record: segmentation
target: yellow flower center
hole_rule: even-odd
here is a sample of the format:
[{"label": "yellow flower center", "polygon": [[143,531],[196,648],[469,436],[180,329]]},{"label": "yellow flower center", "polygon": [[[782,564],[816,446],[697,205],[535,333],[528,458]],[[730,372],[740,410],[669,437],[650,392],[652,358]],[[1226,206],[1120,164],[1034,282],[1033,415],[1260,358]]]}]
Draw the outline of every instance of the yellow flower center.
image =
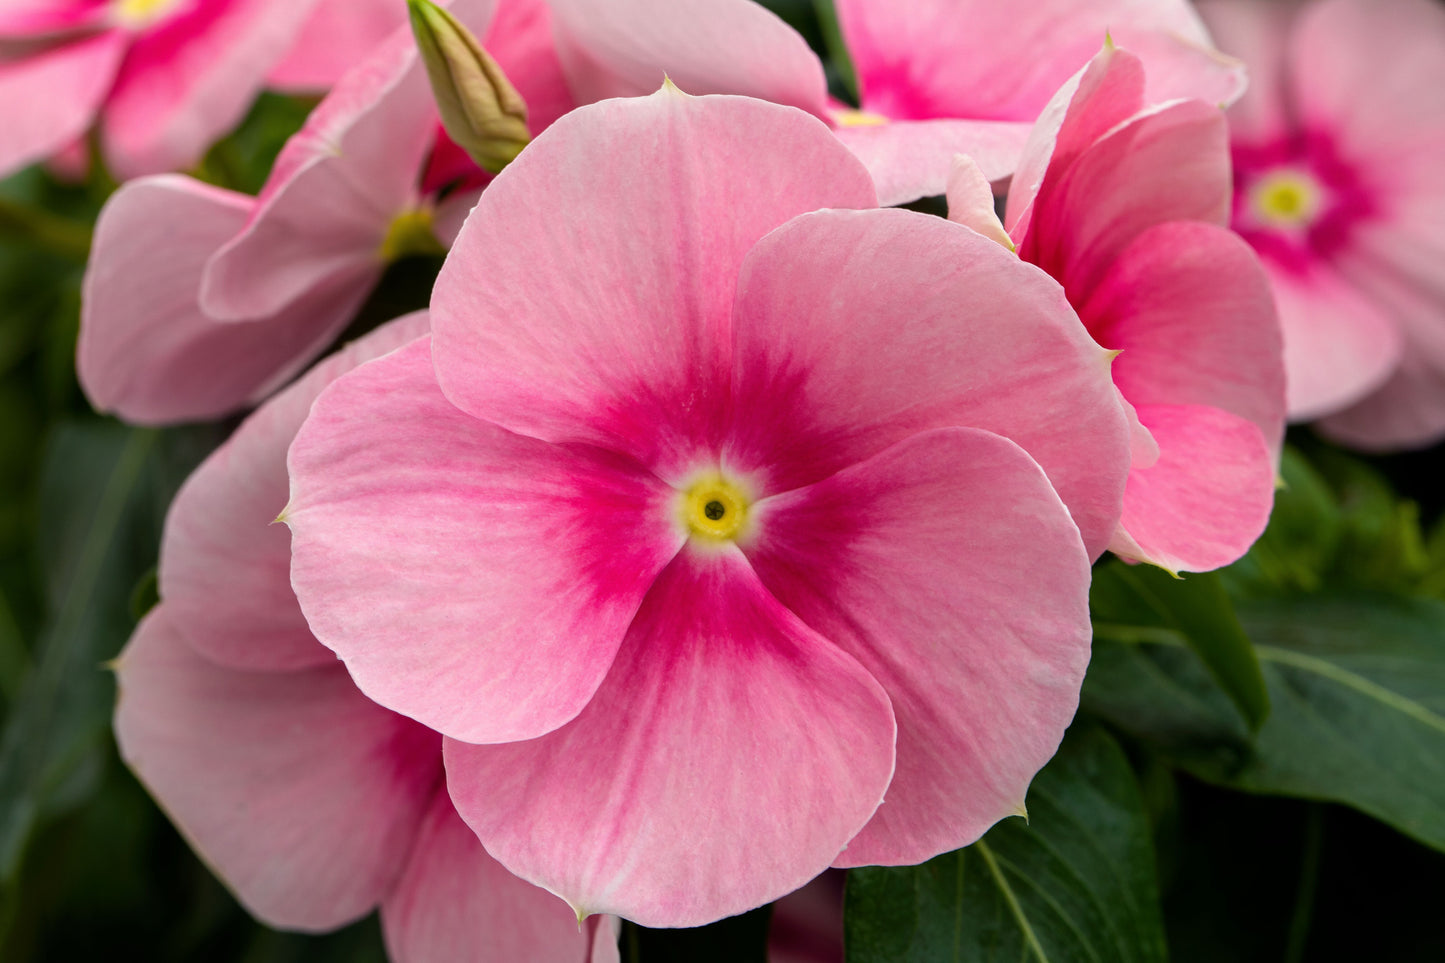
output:
[{"label": "yellow flower center", "polygon": [[724,541],[737,538],[747,520],[749,500],[740,487],[719,475],[714,474],[701,478],[682,493],[681,506],[682,519],[691,534],[708,541]]},{"label": "yellow flower center", "polygon": [[446,250],[434,232],[432,212],[424,207],[399,214],[392,222],[379,250],[381,261],[391,263],[411,255],[446,255]]},{"label": "yellow flower center", "polygon": [[132,27],[144,26],[155,21],[177,4],[180,0],[114,0],[112,8],[116,18],[121,24]]},{"label": "yellow flower center", "polygon": [[881,126],[889,123],[889,119],[882,115],[858,109],[845,108],[833,112],[832,116],[834,121],[841,127],[858,127]]},{"label": "yellow flower center", "polygon": [[1274,227],[1295,228],[1308,226],[1320,210],[1323,194],[1318,183],[1305,172],[1286,169],[1272,172],[1257,182],[1250,191],[1251,208],[1256,218],[1263,223]]}]

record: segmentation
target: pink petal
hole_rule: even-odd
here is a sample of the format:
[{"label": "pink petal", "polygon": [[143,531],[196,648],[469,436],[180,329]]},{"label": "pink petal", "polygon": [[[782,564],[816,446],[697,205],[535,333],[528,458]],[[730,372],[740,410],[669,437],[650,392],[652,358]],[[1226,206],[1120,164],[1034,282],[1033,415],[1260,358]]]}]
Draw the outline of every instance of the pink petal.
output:
[{"label": "pink petal", "polygon": [[327,90],[350,69],[365,59],[395,30],[406,22],[406,4],[393,0],[319,0],[284,59],[269,71],[268,86],[298,92]]},{"label": "pink petal", "polygon": [[243,319],[275,313],[320,286],[333,283],[366,289],[379,277],[384,265],[381,248],[394,218],[418,204],[417,182],[438,121],[428,82],[409,33],[402,33],[343,79],[283,149],[243,231],[219,250],[206,266],[200,300],[207,312],[221,319]]},{"label": "pink petal", "polygon": [[570,725],[534,741],[482,747],[446,740],[448,786],[463,817],[502,864],[565,898],[580,913],[613,913],[647,926],[695,926],[760,905],[800,886],[825,868],[879,806],[893,769],[894,723],[885,692],[858,664],[787,611],[764,589],[739,551],[731,545],[718,549],[685,549],[657,579],[596,697]]},{"label": "pink petal", "polygon": [[[527,104],[528,125],[534,137],[578,103],[569,87],[554,37],[552,12],[548,0],[502,0],[482,42]],[[651,93],[654,84],[640,93]]]},{"label": "pink petal", "polygon": [[985,175],[973,159],[965,155],[957,155],[954,159],[947,187],[948,219],[971,229],[1011,251],[1015,247],[997,216],[994,194]]},{"label": "pink petal", "polygon": [[590,933],[584,932],[565,903],[549,893],[517,878],[491,857],[457,813],[445,788],[437,792],[397,887],[383,903],[381,912],[389,958],[398,963],[583,963],[588,958]]},{"label": "pink petal", "polygon": [[243,226],[251,199],[172,174],[127,183],[101,212],[84,283],[77,366],[80,382],[93,406],[136,423],[159,424],[214,418],[270,393],[330,343],[355,310],[366,291],[321,289],[276,316],[244,324],[221,324],[202,313],[196,301],[202,268],[209,255]]},{"label": "pink petal", "polygon": [[[859,77],[864,108],[896,119],[957,118],[1032,122],[1060,85],[1102,47],[1108,32],[1125,47],[1133,31],[1164,30],[1196,44],[1206,44],[1209,38],[1188,4],[1179,0],[1140,3],[1136,0],[1044,0],[1027,4],[1003,4],[986,0],[916,0],[905,7],[883,0],[838,0],[836,11]],[[1202,82],[1213,83],[1213,70],[1207,70]]]},{"label": "pink petal", "polygon": [[1074,163],[1063,168],[1052,164],[1035,200],[1027,233],[1022,239],[1014,232],[1022,258],[1045,269],[1065,286],[1072,303],[1083,303],[1110,263],[1146,229],[1165,222],[1187,220],[1227,224],[1232,193],[1227,127],[1221,111],[1201,101],[1183,101],[1152,110],[1117,128],[1081,152]]},{"label": "pink petal", "polygon": [[1009,121],[937,120],[905,121],[868,125],[839,127],[834,133],[863,162],[875,179],[880,204],[890,206],[945,193],[953,155],[960,153],[968,154],[978,163],[988,180],[1001,180],[1013,172],[1030,129],[1028,124]]},{"label": "pink petal", "polygon": [[1273,451],[1256,425],[1228,412],[1201,405],[1139,405],[1139,416],[1159,443],[1160,457],[1152,467],[1130,471],[1120,529],[1110,549],[1129,559],[1151,562],[1173,572],[1211,570],[1238,560],[1263,531],[1272,507],[1276,476]]},{"label": "pink petal", "polygon": [[1238,415],[1257,425],[1273,448],[1281,443],[1286,408],[1281,334],[1269,282],[1252,250],[1240,237],[1223,228],[1199,222],[1170,222],[1144,231],[1115,261],[1078,312],[1098,343],[1122,352],[1113,365],[1114,381],[1134,405],[1207,405]]},{"label": "pink petal", "polygon": [[1129,458],[1128,428],[1108,371],[1108,356],[1088,335],[1052,279],[959,224],[905,210],[855,212],[823,211],[797,218],[758,243],[743,268],[735,317],[734,423],[725,459],[739,470],[758,473],[760,486],[769,493],[806,485],[863,460],[918,431],[947,426],[981,427],[1015,441],[1042,465],[1078,523],[1091,554],[1102,552],[1116,524]]},{"label": "pink petal", "polygon": [[1445,149],[1445,94],[1445,10],[1428,0],[1324,0],[1302,10],[1290,39],[1291,94],[1301,128],[1326,132],[1346,158],[1387,169],[1399,156],[1424,153],[1438,172],[1440,155]]},{"label": "pink petal", "polygon": [[826,83],[822,65],[803,38],[768,9],[746,0],[550,0],[559,54],[575,95],[584,103],[611,97],[646,95],[657,89],[666,75],[683,90],[696,95],[718,93],[750,96],[800,108],[821,117],[826,113]]},{"label": "pink petal", "polygon": [[1282,327],[1289,419],[1296,421],[1312,420],[1355,403],[1383,384],[1401,361],[1403,346],[1399,325],[1326,265],[1311,264],[1305,269],[1277,265],[1265,260]]},{"label": "pink petal", "polygon": [[86,132],[110,88],[129,40],[121,31],[108,31],[73,41],[11,60],[0,60],[0,178],[56,152]]},{"label": "pink petal", "polygon": [[290,531],[274,522],[288,500],[287,450],[320,391],[345,372],[427,333],[428,326],[425,311],[389,323],[319,363],[308,374],[259,409],[190,476],[173,501],[166,522],[159,568],[159,588],[175,627],[200,654],[221,665],[244,670],[281,671],[334,663],[336,655],[314,639],[290,586]]},{"label": "pink petal", "polygon": [[391,890],[439,780],[437,735],[364,699],[340,666],[290,673],[244,673],[215,666],[197,655],[179,636],[164,603],[144,619],[117,663],[119,693],[115,727],[122,755],[196,849],[252,913],[274,927],[309,930],[331,929],[365,915]]},{"label": "pink petal", "polygon": [[262,85],[266,72],[288,50],[315,0],[202,0],[185,12],[165,20],[135,38],[102,115],[105,154],[120,179],[184,168],[196,163],[211,144],[240,121]]},{"label": "pink petal", "polygon": [[90,31],[106,26],[110,20],[110,13],[104,0],[7,0],[0,10],[0,43],[30,44],[47,42],[72,34]]},{"label": "pink petal", "polygon": [[898,722],[897,767],[884,804],[838,859],[836,865],[912,864],[971,843],[1000,818],[1021,812],[1028,783],[1054,752],[1074,712],[1089,653],[1088,558],[1068,512],[1036,463],[1017,445],[983,430],[950,428],[915,435],[872,459],[813,485],[757,503],[757,539],[743,547],[764,585],[791,611],[862,663],[889,695]]},{"label": "pink petal", "polygon": [[609,101],[576,110],[547,131],[485,190],[437,280],[432,303],[438,378],[449,399],[464,410],[509,429],[546,440],[587,442],[628,454],[664,478],[675,480],[694,467],[698,450],[715,450],[728,378],[731,309],[739,265],[750,246],[791,216],[825,206],[871,207],[875,191],[866,172],[821,123],[795,110],[744,98],[692,97],[668,87],[647,98]]},{"label": "pink petal", "polygon": [[290,451],[292,499],[285,518],[293,533],[292,582],[313,632],[342,658],[360,688],[378,702],[449,735],[479,742],[529,739],[555,729],[579,713],[603,678],[646,591],[685,538],[673,516],[674,491],[623,460],[595,450],[569,450],[506,432],[451,407],[436,385],[426,339],[341,377],[320,396]]},{"label": "pink petal", "polygon": [[1286,48],[1290,26],[1299,8],[1299,3],[1263,2],[1256,0],[1198,0],[1199,11],[1211,31],[1220,50],[1243,60],[1249,67],[1249,84],[1243,95],[1229,108],[1229,119],[1232,132],[1237,139],[1249,143],[1272,143],[1292,129],[1286,86]]}]

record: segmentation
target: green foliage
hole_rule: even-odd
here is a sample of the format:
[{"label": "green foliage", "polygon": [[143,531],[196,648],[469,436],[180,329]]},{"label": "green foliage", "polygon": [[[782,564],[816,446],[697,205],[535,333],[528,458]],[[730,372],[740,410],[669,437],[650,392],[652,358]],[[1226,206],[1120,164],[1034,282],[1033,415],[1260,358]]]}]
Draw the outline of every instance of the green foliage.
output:
[{"label": "green foliage", "polygon": [[1099,729],[1075,725],[1057,755],[1036,778],[1029,794],[1029,822],[1014,817],[999,824],[975,845],[934,859],[921,866],[859,869],[849,873],[846,904],[846,942],[849,963],[899,963],[1104,960],[1132,963],[1166,960],[1167,952],[1158,899],[1154,850],[1139,788],[1124,754],[1112,738]]}]

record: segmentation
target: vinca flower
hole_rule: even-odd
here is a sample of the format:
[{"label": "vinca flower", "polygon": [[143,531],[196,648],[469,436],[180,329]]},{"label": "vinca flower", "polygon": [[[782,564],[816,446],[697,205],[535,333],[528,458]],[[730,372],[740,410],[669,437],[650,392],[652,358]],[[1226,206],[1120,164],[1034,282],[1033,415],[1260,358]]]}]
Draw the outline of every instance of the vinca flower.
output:
[{"label": "vinca flower", "polygon": [[293,584],[310,628],[372,700],[443,734],[448,787],[459,812],[499,863],[564,898],[580,916],[609,912],[651,926],[693,926],[754,907],[795,889],[832,864],[915,863],[971,842],[1001,817],[1023,812],[1026,789],[1072,719],[1089,648],[1088,567],[1116,527],[1129,457],[1127,420],[1108,374],[1109,355],[1089,338],[1053,279],[964,227],[914,212],[878,209],[870,175],[822,123],[794,109],[736,96],[691,97],[668,85],[648,98],[610,100],[572,112],[543,133],[484,192],[443,267],[432,300],[433,335],[340,377],[318,399],[290,451]]}]

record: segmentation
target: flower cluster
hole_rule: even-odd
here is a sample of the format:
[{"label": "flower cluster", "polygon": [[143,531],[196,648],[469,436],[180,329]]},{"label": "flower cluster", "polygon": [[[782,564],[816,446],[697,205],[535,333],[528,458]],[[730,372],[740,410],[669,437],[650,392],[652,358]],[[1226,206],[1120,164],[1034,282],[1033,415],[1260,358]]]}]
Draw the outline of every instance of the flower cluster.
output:
[{"label": "flower cluster", "polygon": [[[617,960],[617,917],[650,927],[696,926],[775,901],[832,867],[915,864],[972,843],[1000,819],[1026,813],[1026,791],[1073,719],[1090,654],[1090,567],[1106,553],[1173,572],[1207,572],[1239,559],[1264,529],[1273,503],[1286,418],[1327,417],[1324,430],[1359,445],[1408,446],[1445,435],[1445,290],[1440,283],[1444,59],[1391,56],[1401,46],[1445,42],[1445,14],[1425,0],[1389,0],[1399,17],[1375,18],[1365,0],[1320,0],[1302,13],[1243,1],[1113,0],[835,0],[838,34],[857,89],[834,83],[800,34],[752,0],[458,0],[447,6],[325,0],[0,1],[0,172],[69,151],[98,131],[96,158],[125,179],[101,213],[85,278],[77,374],[96,409],[157,426],[249,413],[171,504],[159,564],[159,599],[117,661],[120,751],[190,842],[253,914],[274,925],[316,932],[379,910],[393,960]],[[254,196],[184,174],[267,85],[325,92]],[[338,347],[389,266],[418,254],[441,260],[427,311],[408,314]],[[946,219],[911,203],[945,194]]]}]

